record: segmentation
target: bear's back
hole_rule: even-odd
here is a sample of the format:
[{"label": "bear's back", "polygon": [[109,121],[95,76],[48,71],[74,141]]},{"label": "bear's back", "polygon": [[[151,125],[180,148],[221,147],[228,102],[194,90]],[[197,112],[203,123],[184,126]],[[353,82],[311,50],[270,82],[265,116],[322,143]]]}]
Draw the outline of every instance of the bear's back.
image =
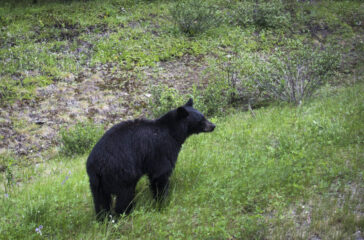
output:
[{"label": "bear's back", "polygon": [[87,162],[99,165],[107,164],[110,161],[115,161],[112,159],[124,159],[124,161],[135,161],[136,157],[140,159],[145,157],[141,155],[154,155],[154,150],[161,148],[172,141],[167,128],[162,125],[158,124],[153,120],[137,119],[135,120],[125,121],[115,125],[106,132],[96,144],[91,152]]},{"label": "bear's back", "polygon": [[166,128],[162,126],[157,124],[154,120],[137,119],[135,120],[131,120],[122,122],[115,125],[107,131],[104,135],[100,140],[104,144],[124,143],[136,141],[139,141],[144,138],[149,139],[153,138],[157,135],[163,134],[164,136],[168,132]]}]

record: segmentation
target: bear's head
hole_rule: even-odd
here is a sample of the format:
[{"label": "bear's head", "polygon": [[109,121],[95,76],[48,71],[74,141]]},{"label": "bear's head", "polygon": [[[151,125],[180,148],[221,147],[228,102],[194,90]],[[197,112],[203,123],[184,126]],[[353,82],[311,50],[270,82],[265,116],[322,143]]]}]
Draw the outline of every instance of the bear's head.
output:
[{"label": "bear's head", "polygon": [[183,121],[187,126],[188,135],[201,133],[202,132],[212,132],[215,128],[216,126],[205,118],[203,114],[197,110],[193,108],[193,101],[191,97],[186,104],[176,109],[177,119],[179,121]]}]

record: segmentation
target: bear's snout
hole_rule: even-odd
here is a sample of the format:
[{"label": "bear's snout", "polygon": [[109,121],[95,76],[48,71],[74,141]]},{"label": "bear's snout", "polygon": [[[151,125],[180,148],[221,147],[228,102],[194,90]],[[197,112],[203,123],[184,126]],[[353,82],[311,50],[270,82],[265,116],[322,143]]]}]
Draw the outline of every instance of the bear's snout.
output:
[{"label": "bear's snout", "polygon": [[206,122],[206,125],[204,129],[205,132],[211,132],[215,129],[216,125],[214,125],[214,124],[210,122]]}]

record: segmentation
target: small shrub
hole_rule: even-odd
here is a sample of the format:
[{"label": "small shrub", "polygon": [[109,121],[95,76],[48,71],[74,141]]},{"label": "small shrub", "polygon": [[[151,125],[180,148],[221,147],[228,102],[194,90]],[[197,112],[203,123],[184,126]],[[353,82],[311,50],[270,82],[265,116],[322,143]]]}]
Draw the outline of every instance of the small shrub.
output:
[{"label": "small shrub", "polygon": [[217,9],[206,1],[202,0],[183,0],[178,2],[171,7],[170,12],[175,22],[178,26],[181,31],[191,36],[193,36],[203,32],[212,27],[218,25],[220,21],[217,15]]},{"label": "small shrub", "polygon": [[184,100],[183,96],[179,94],[179,93],[176,89],[168,87],[169,86],[162,84],[164,85],[159,85],[152,88],[151,90],[152,96],[150,100],[150,104],[152,111],[152,113],[151,113],[153,117],[159,117],[161,116],[172,109],[183,104]]},{"label": "small shrub", "polygon": [[223,113],[226,109],[231,104],[235,101],[236,91],[235,73],[229,69],[232,67],[227,62],[221,61],[217,61],[214,58],[213,61],[210,61],[210,65],[207,72],[209,79],[208,85],[199,87],[198,89],[195,85],[192,92],[192,96],[194,99],[196,108],[202,111],[206,115],[210,116],[213,115],[217,115]]},{"label": "small shrub", "polygon": [[83,154],[90,150],[96,143],[101,136],[103,135],[104,131],[102,126],[98,126],[90,122],[82,123],[84,122],[78,122],[77,124],[69,128],[61,128],[60,133],[61,153],[68,156]]},{"label": "small shrub", "polygon": [[231,101],[231,95],[234,91],[234,89],[230,87],[225,79],[215,79],[209,82],[205,89],[199,89],[195,86],[193,91],[192,96],[195,100],[195,104],[196,108],[203,112],[207,116],[218,115],[224,112],[229,105]]},{"label": "small shrub", "polygon": [[278,58],[277,55],[272,56],[267,65],[262,70],[263,78],[257,77],[254,81],[262,87],[277,99],[291,102],[298,103],[305,98],[311,96],[319,87],[325,83],[328,78],[338,66],[339,60],[339,55],[327,51],[313,50],[310,48],[306,48],[288,53],[279,53]]},{"label": "small shrub", "polygon": [[241,83],[241,88],[252,98],[264,95],[265,98],[285,101],[299,103],[305,98],[311,96],[319,87],[325,83],[329,76],[333,74],[340,62],[338,54],[331,51],[324,51],[307,47],[300,47],[294,50],[288,51],[278,50],[274,53],[270,55],[256,55],[243,54],[239,56],[240,75]]},{"label": "small shrub", "polygon": [[276,28],[289,25],[290,19],[290,14],[285,11],[285,6],[281,0],[265,1],[260,0],[258,1],[245,1],[239,2],[234,12],[235,18],[237,23],[244,26],[253,25],[263,28]]}]

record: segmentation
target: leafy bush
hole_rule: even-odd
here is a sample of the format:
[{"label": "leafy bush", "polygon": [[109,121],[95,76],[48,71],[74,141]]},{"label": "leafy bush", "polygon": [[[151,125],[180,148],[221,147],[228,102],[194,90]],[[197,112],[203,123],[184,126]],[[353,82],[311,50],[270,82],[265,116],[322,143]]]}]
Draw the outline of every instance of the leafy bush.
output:
[{"label": "leafy bush", "polygon": [[154,87],[151,89],[152,95],[151,99],[150,100],[150,104],[152,111],[152,116],[155,117],[159,117],[176,107],[184,104],[184,100],[183,96],[179,94],[179,93],[176,89],[168,87],[169,86],[162,84],[164,85],[159,85]]},{"label": "leafy bush", "polygon": [[218,115],[224,112],[227,107],[231,101],[232,94],[234,90],[228,83],[225,79],[217,78],[210,81],[208,85],[204,89],[200,89],[195,86],[193,89],[192,96],[195,101],[195,108],[202,112],[207,116]]},{"label": "leafy bush", "polygon": [[259,105],[266,101],[277,100],[298,103],[307,97],[311,96],[315,91],[319,87],[325,83],[328,77],[332,75],[339,64],[340,60],[339,53],[332,51],[315,49],[315,48],[297,43],[293,49],[275,49],[275,52],[271,54],[261,53],[255,53],[255,54],[243,52],[235,55],[230,59],[222,57],[225,62],[225,67],[219,70],[224,74],[234,91],[232,101],[238,101],[255,105]]},{"label": "leafy bush", "polygon": [[93,123],[89,122],[83,123],[84,122],[79,122],[72,127],[68,128],[61,128],[60,133],[61,153],[68,156],[83,154],[90,150],[96,143],[101,136],[103,135],[104,131],[102,126],[98,126]]},{"label": "leafy bush", "polygon": [[192,96],[194,99],[196,108],[208,116],[214,115],[218,115],[224,112],[229,105],[234,102],[236,94],[236,90],[235,73],[229,70],[230,67],[228,62],[221,61],[216,61],[216,58],[209,62],[209,66],[206,72],[207,72],[209,80],[208,84],[204,86],[194,86],[192,90]]},{"label": "leafy bush", "polygon": [[251,25],[255,25],[259,27],[266,28],[276,28],[288,25],[290,20],[290,14],[285,11],[285,7],[281,0],[276,0],[270,1],[261,0],[257,1],[245,1],[239,2],[234,12],[235,18],[237,23],[244,26]]},{"label": "leafy bush", "polygon": [[191,36],[201,33],[214,26],[217,26],[220,22],[219,18],[217,14],[217,9],[206,1],[202,0],[183,0],[179,1],[170,8],[170,12],[175,22],[178,26],[181,31]]},{"label": "leafy bush", "polygon": [[268,97],[279,100],[298,103],[305,98],[311,96],[317,88],[324,84],[328,78],[339,65],[339,55],[330,51],[322,51],[317,49],[313,49],[309,47],[304,47],[299,49],[286,52],[278,50],[273,54],[269,56],[259,56],[258,54],[248,57],[250,64],[242,64],[243,67],[244,79],[243,85],[264,92]]}]

